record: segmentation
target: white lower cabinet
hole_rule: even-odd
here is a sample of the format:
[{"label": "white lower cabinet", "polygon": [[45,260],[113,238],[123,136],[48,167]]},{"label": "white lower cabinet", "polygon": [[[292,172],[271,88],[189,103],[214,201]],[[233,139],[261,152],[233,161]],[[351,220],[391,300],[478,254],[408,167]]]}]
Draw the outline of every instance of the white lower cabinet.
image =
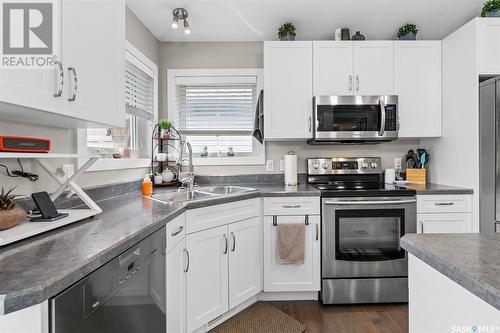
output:
[{"label": "white lower cabinet", "polygon": [[[305,255],[303,264],[280,264],[278,259],[276,231],[277,227],[273,225],[273,216],[265,216],[263,225],[264,231],[264,292],[271,292],[320,291],[320,242],[321,238],[320,229],[320,216],[318,215],[308,215],[309,224],[305,228]],[[281,215],[276,217],[278,224],[296,223],[305,223],[306,215]],[[318,213],[319,215],[319,204],[318,206]]]},{"label": "white lower cabinet", "polygon": [[229,308],[231,309],[259,293],[262,289],[261,284],[261,254],[262,254],[260,237],[261,239],[260,217],[256,217],[229,225],[228,229],[230,237],[229,264]]},{"label": "white lower cabinet", "polygon": [[184,238],[168,252],[166,256],[166,268],[167,272],[166,279],[166,296],[167,333],[186,333],[185,305],[185,275],[184,271],[187,263],[186,261],[185,248],[185,240]]},{"label": "white lower cabinet", "polygon": [[191,332],[199,328],[228,310],[228,256],[229,246],[227,236],[227,225],[218,227],[187,235],[186,240],[186,247],[188,257],[186,279],[186,301],[187,331]]},{"label": "white lower cabinet", "polygon": [[472,195],[421,195],[417,196],[417,233],[468,233],[472,232]]}]

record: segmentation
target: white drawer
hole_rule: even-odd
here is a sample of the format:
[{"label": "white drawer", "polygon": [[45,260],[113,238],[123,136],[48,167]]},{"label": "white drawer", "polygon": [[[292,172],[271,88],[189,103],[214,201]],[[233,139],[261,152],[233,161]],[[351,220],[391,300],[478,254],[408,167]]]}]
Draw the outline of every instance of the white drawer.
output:
[{"label": "white drawer", "polygon": [[185,236],[186,231],[185,224],[185,212],[166,224],[166,251],[167,253],[177,245]]},{"label": "white drawer", "polygon": [[417,195],[417,213],[449,213],[468,212],[472,212],[472,199],[471,195]]},{"label": "white drawer", "polygon": [[264,198],[264,215],[320,215],[320,197],[313,196],[315,197],[272,197]]},{"label": "white drawer", "polygon": [[260,198],[255,198],[253,199],[245,200],[206,207],[189,210],[186,213],[186,232],[188,234],[239,221],[258,216],[260,216]]}]

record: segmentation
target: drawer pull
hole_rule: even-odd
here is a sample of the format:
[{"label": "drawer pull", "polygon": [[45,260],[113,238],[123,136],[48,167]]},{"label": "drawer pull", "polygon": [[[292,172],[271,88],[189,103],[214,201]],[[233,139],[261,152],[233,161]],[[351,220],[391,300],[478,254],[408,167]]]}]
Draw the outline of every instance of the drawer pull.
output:
[{"label": "drawer pull", "polygon": [[435,205],[438,206],[451,206],[455,204],[452,202],[443,202],[437,203],[436,201]]},{"label": "drawer pull", "polygon": [[183,226],[179,226],[179,228],[175,231],[171,233],[171,236],[174,237],[180,233],[181,233],[184,227]]},{"label": "drawer pull", "polygon": [[186,258],[186,266],[183,271],[185,272],[183,273],[187,273],[189,271],[190,261],[189,251],[187,249],[183,249],[184,254],[185,252]]},{"label": "drawer pull", "polygon": [[301,205],[296,204],[294,205],[283,205],[283,208],[301,208]]}]

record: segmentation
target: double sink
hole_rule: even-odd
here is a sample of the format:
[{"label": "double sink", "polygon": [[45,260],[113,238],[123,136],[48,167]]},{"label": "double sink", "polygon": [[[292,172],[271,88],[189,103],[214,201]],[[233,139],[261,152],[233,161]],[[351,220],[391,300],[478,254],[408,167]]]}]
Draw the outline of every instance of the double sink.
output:
[{"label": "double sink", "polygon": [[154,200],[166,203],[176,203],[181,202],[201,200],[213,198],[222,196],[242,194],[257,191],[256,189],[252,188],[237,186],[208,186],[198,188],[193,191],[183,191],[171,192],[157,193],[153,194],[150,198]]}]

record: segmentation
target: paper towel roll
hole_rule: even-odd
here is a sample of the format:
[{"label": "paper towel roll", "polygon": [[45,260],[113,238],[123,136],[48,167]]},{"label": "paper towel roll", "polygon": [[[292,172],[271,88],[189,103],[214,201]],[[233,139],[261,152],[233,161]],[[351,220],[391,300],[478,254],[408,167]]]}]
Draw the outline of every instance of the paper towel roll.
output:
[{"label": "paper towel roll", "polygon": [[293,153],[292,151],[287,153],[284,157],[284,175],[285,185],[296,185],[298,184],[297,179],[297,156],[294,151]]}]

